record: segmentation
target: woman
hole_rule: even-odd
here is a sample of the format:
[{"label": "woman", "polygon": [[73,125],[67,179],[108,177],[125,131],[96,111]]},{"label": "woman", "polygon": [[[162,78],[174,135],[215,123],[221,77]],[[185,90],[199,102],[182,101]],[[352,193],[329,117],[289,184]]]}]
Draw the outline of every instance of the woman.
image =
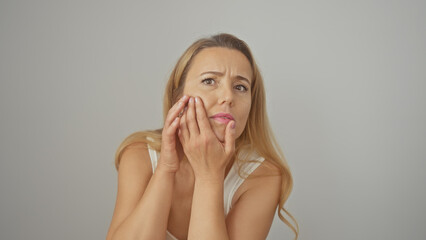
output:
[{"label": "woman", "polygon": [[[293,183],[291,173],[283,155],[272,134],[266,114],[263,81],[256,64],[246,43],[230,34],[221,34],[198,40],[187,49],[178,61],[167,84],[164,100],[164,128],[153,131],[138,132],[127,137],[117,150],[115,162],[118,173],[118,188],[116,204],[106,239],[266,239],[277,207],[279,218],[294,231],[297,238],[299,232],[296,220],[283,207],[291,192]],[[281,214],[282,209],[295,222],[296,228]]]}]

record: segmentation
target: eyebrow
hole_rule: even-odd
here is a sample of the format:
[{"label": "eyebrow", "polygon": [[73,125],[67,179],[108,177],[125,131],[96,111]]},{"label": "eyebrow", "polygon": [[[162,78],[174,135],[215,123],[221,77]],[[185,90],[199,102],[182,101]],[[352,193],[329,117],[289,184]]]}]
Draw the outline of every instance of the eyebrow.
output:
[{"label": "eyebrow", "polygon": [[[206,74],[214,74],[219,76],[223,76],[224,74],[222,72],[214,71],[209,71],[205,72],[204,71],[201,75],[200,73],[200,76]],[[240,75],[236,75],[238,76],[234,77],[240,80],[246,81],[250,86],[251,84],[251,82],[246,78]]]}]

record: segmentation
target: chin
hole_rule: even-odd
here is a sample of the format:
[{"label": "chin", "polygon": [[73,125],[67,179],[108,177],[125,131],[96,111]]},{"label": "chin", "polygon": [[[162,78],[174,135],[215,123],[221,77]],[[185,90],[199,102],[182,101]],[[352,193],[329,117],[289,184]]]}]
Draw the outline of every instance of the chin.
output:
[{"label": "chin", "polygon": [[225,137],[226,125],[223,124],[219,124],[214,121],[215,120],[210,120],[210,123],[212,130],[218,139],[219,141],[223,143],[225,141]]},{"label": "chin", "polygon": [[216,131],[216,129],[213,129],[213,131],[216,136],[220,142],[224,143],[225,141],[225,130],[221,131]]}]

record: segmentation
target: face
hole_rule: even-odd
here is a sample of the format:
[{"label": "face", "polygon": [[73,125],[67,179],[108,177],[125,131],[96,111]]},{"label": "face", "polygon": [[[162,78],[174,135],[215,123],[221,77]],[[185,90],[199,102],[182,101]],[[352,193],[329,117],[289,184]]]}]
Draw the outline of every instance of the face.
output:
[{"label": "face", "polygon": [[251,95],[252,69],[246,56],[237,50],[219,47],[213,47],[201,50],[192,60],[191,66],[187,74],[183,92],[183,94],[194,97],[198,96],[202,99],[213,131],[220,141],[224,143],[226,125],[229,120],[224,117],[217,114],[230,114],[235,121],[236,139],[241,135],[245,127],[251,107]]}]

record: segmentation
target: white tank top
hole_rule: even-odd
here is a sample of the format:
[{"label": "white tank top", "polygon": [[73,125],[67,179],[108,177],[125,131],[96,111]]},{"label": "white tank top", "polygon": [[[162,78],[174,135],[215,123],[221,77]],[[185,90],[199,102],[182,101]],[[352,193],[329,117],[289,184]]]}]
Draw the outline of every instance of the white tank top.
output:
[{"label": "white tank top", "polygon": [[[233,205],[231,205],[234,194],[244,181],[245,179],[240,177],[238,174],[238,166],[236,161],[232,166],[229,172],[224,181],[224,212],[226,217]],[[252,162],[244,164],[242,169],[243,173],[247,173],[249,176],[264,160],[264,158],[257,156],[256,160],[260,162]],[[157,166],[157,161],[160,155],[160,153],[152,149],[148,145],[149,155],[151,160],[153,173],[154,173]],[[179,240],[173,236],[170,232],[166,231],[166,240]]]}]

